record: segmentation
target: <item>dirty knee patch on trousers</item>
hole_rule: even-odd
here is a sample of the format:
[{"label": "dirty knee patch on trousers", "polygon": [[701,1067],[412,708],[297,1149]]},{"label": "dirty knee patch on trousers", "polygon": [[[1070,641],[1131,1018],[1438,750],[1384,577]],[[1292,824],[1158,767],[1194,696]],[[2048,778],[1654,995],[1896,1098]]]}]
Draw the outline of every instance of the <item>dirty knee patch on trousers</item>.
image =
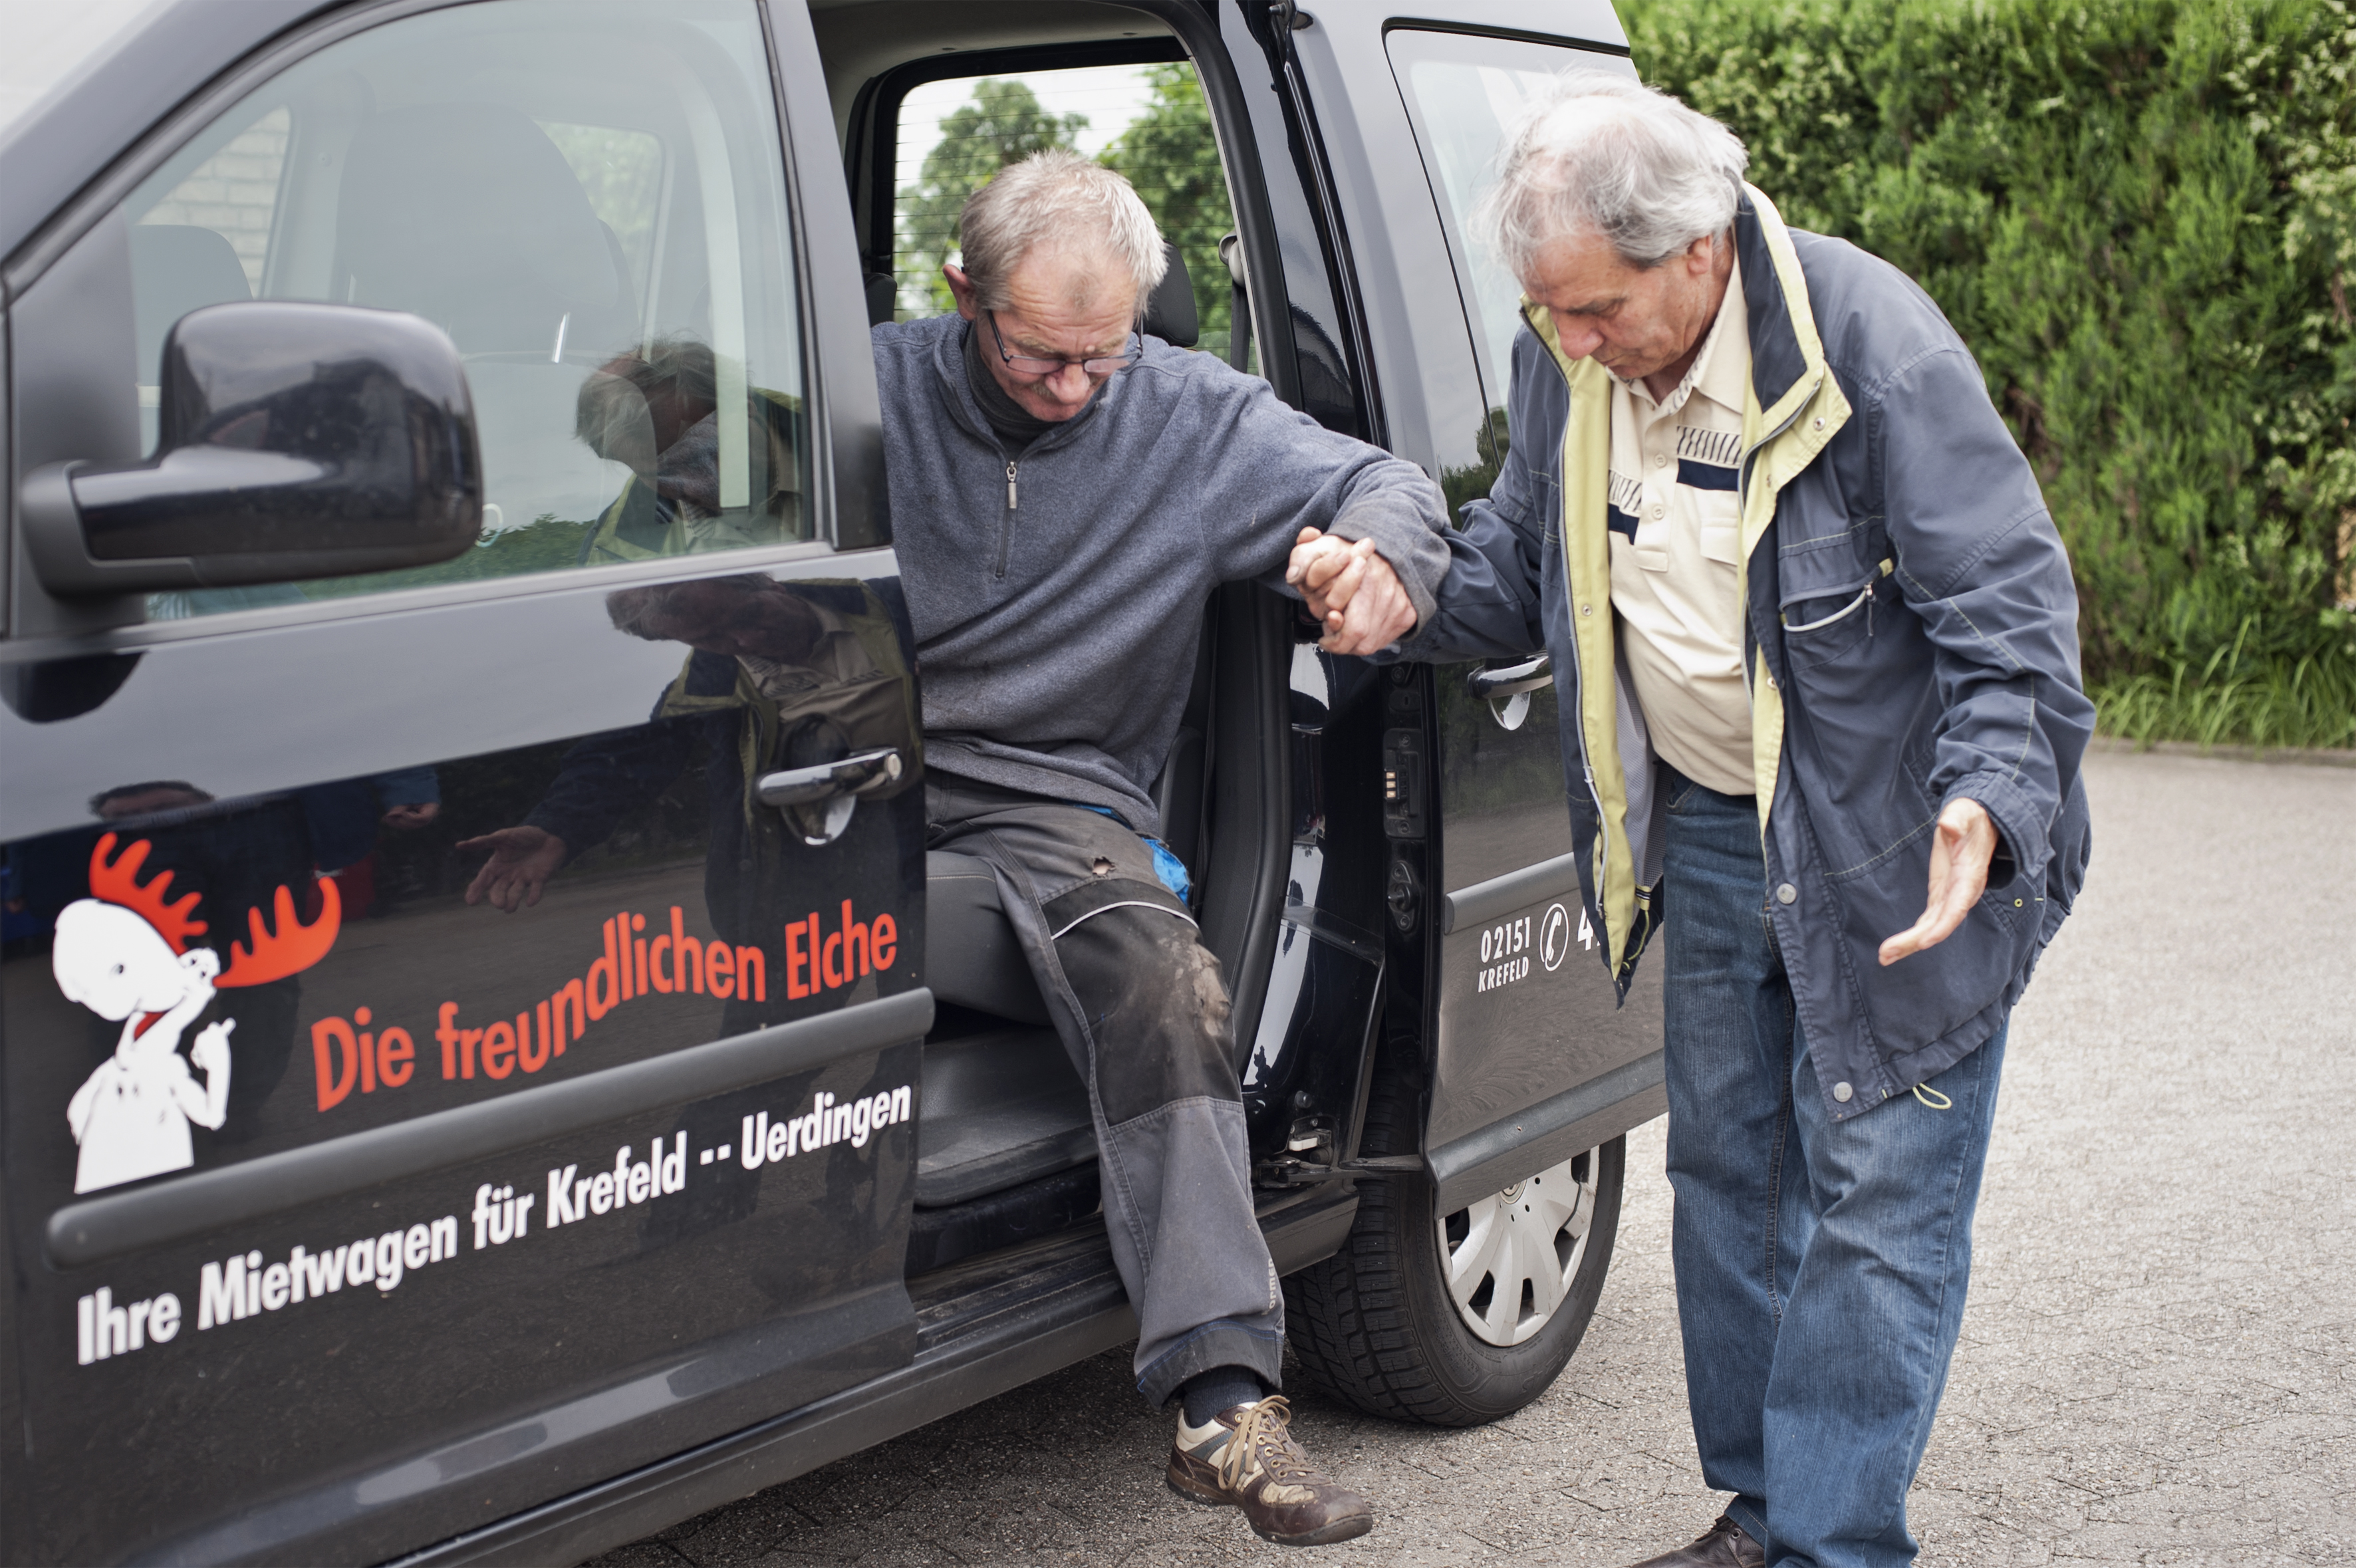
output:
[{"label": "dirty knee patch on trousers", "polygon": [[1055,940],[1057,951],[1073,991],[1089,1006],[1089,1032],[1108,1044],[1095,1055],[1096,1090],[1108,1122],[1117,1126],[1177,1101],[1195,1099],[1240,1102],[1228,997],[1217,960],[1201,943],[1194,927],[1158,910],[1130,907],[1107,910]]}]

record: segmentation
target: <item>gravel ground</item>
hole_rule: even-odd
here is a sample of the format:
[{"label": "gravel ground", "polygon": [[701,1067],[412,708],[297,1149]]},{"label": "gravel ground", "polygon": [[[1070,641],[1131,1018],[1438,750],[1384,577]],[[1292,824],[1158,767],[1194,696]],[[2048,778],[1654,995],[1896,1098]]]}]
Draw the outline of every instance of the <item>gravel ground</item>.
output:
[{"label": "gravel ground", "polygon": [[[2356,1556],[2356,1394],[2346,1365],[2356,1326],[2350,1176],[2356,1154],[2356,770],[2106,752],[2088,759],[2098,834],[2090,885],[2019,1012],[1979,1220],[1977,1269],[1953,1378],[1911,1508],[1927,1563],[2341,1563]],[[1296,1426],[1312,1453],[1376,1500],[1382,1521],[1365,1540],[1301,1556],[1259,1543],[1234,1513],[1190,1509],[1161,1487],[1170,1427],[1131,1394],[1124,1349],[611,1553],[610,1567],[1087,1563],[1141,1567],[1276,1560],[1323,1564],[1623,1564],[1694,1535],[1719,1502],[1702,1489],[1687,1426],[1666,1243],[1669,1208],[1658,1122],[1633,1134],[1618,1258],[1581,1351],[1548,1394],[1510,1422],[1465,1433],[1402,1427],[1303,1399]]]}]

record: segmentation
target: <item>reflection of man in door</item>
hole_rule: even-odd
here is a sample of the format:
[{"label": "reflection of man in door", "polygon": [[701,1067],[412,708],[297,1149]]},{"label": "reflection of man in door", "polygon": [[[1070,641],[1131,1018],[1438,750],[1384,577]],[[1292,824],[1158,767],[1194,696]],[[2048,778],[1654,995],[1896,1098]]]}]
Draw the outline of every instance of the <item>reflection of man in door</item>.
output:
[{"label": "reflection of man in door", "polygon": [[[487,854],[466,897],[509,913],[537,904],[553,875],[654,800],[704,751],[712,840],[707,858],[706,896],[713,928],[732,942],[774,945],[788,880],[798,909],[826,909],[869,890],[853,885],[879,854],[894,865],[890,886],[902,885],[895,857],[916,849],[892,842],[886,813],[861,810],[848,831],[884,836],[819,855],[795,842],[785,819],[753,797],[753,782],[774,768],[832,761],[854,750],[899,749],[912,782],[920,752],[913,693],[891,615],[873,589],[858,581],[781,582],[753,574],[620,590],[606,600],[616,629],[650,640],[684,642],[694,650],[644,725],[592,737],[574,747],[525,822],[458,843],[460,854]],[[777,1001],[758,1011],[742,997],[730,1004],[727,1029],[772,1021]]]},{"label": "reflection of man in door", "polygon": [[795,435],[799,414],[798,399],[760,389],[749,391],[741,414],[746,480],[745,501],[732,510],[723,503],[723,455],[715,358],[710,347],[691,338],[670,337],[616,358],[591,373],[578,391],[575,434],[592,452],[630,468],[631,477],[584,542],[582,560],[593,564],[709,552],[781,542],[803,537]]}]

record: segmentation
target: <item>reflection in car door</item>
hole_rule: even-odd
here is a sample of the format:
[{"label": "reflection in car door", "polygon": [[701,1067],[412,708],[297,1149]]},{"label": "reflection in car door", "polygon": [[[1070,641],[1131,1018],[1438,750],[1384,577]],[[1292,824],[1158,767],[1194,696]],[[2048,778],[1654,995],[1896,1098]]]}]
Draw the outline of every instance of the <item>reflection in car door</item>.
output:
[{"label": "reflection in car door", "polygon": [[[869,1377],[914,1353],[915,1320],[902,1283],[921,1037],[922,836],[916,690],[890,557],[830,552],[809,340],[761,24],[751,3],[691,7],[500,1],[411,16],[331,41],[234,100],[12,305],[14,401],[42,397],[70,281],[128,275],[123,322],[210,289],[331,295],[426,315],[467,355],[493,506],[481,548],[449,566],[380,578],[158,596],[150,624],[59,647],[18,641],[0,735],[11,921],[0,983],[6,1168],[25,1442],[5,1464],[9,1560],[89,1561],[146,1552],[294,1558],[385,1556],[521,1509]],[[244,182],[249,224],[194,200],[207,160],[251,156],[274,128],[284,162]],[[127,427],[153,367],[126,358],[115,392]],[[17,452],[18,465],[122,453]]]}]

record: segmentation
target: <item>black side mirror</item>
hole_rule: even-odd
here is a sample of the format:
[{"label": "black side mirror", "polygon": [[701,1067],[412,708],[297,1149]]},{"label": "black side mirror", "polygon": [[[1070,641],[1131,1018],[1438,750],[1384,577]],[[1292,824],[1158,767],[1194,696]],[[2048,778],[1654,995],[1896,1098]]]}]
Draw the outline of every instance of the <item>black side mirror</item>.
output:
[{"label": "black side mirror", "polygon": [[286,581],[428,564],[461,555],[479,535],[483,484],[473,409],[459,355],[445,333],[413,315],[346,306],[264,301],[209,306],[179,319],[163,345],[158,454],[145,465],[112,469],[66,462],[37,468],[24,479],[20,510],[28,553],[44,589],[60,598]]}]

